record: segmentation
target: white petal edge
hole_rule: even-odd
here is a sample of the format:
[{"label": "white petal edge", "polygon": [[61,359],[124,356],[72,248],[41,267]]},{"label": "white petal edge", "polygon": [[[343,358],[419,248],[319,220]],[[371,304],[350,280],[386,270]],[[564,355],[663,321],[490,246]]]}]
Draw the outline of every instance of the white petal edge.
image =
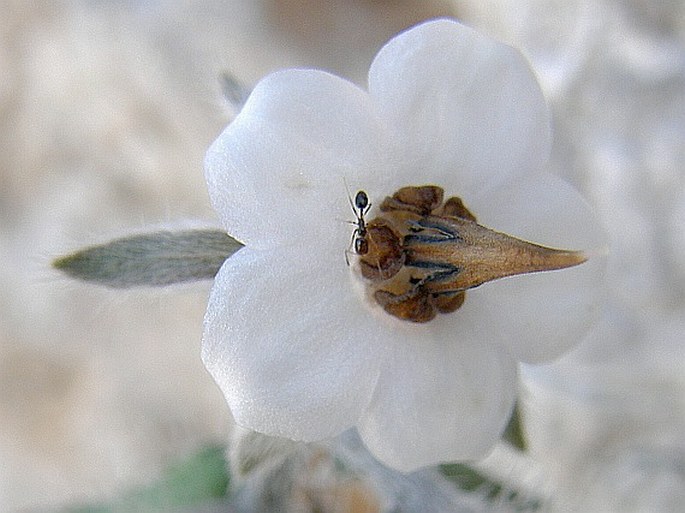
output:
[{"label": "white petal edge", "polygon": [[325,258],[306,258],[301,249],[255,250],[245,247],[227,261],[217,275],[206,314],[202,351],[203,362],[223,392],[238,425],[269,435],[307,441],[319,440],[333,436],[354,425],[369,401],[378,376],[380,346],[373,338],[379,327],[354,292],[341,253],[334,251],[342,265],[331,266]]},{"label": "white petal edge", "polygon": [[437,463],[481,458],[485,456],[500,437],[510,417],[516,394],[516,364],[509,354],[499,348],[474,339],[463,339],[458,332],[447,332],[426,325],[423,338],[397,340],[393,348],[385,355],[382,373],[372,401],[367,412],[361,420],[358,429],[369,450],[382,462],[392,467],[406,472]]},{"label": "white petal edge", "polygon": [[253,247],[266,247],[296,238],[304,231],[324,233],[333,225],[350,216],[346,184],[354,190],[367,182],[366,177],[387,174],[387,158],[390,154],[387,133],[375,113],[367,93],[347,81],[321,71],[292,69],[277,72],[267,76],[257,85],[238,116],[211,145],[205,157],[205,172],[211,201],[228,233]]},{"label": "white petal edge", "polygon": [[548,158],[550,146],[549,116],[542,92],[527,62],[517,50],[493,40],[465,26],[450,20],[438,20],[425,23],[396,36],[381,49],[372,64],[369,73],[369,91],[389,125],[400,131],[399,139],[403,140],[403,177],[406,183],[415,183],[414,175],[421,176],[421,182],[441,184],[451,177],[459,181],[462,194],[474,194],[521,173],[538,169]]},{"label": "white petal edge", "polygon": [[592,328],[599,317],[606,292],[605,275],[607,248],[607,238],[602,226],[586,202],[571,185],[557,177],[547,174],[530,174],[516,182],[471,199],[464,199],[481,224],[526,240],[553,247],[585,251],[589,258],[587,262],[573,268],[512,277],[488,283],[468,292],[464,306],[454,314],[454,321],[473,331],[473,335],[483,340],[505,345],[518,360],[531,363],[545,362],[560,356],[582,340]]}]

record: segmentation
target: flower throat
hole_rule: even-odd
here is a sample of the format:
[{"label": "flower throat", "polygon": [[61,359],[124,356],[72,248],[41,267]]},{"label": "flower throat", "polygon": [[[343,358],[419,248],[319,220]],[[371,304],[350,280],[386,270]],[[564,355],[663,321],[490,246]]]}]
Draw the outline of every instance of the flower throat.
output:
[{"label": "flower throat", "polygon": [[443,202],[444,190],[439,186],[427,185],[403,187],[380,203],[380,215],[367,222],[364,218],[371,206],[364,191],[357,192],[353,205],[357,218],[353,239],[354,252],[358,255],[361,275],[367,280],[374,299],[388,313],[401,319],[419,323],[431,321],[437,314],[454,312],[464,303],[466,290],[496,279],[514,275],[567,268],[584,263],[587,258],[582,252],[550,248],[521,240],[480,225],[458,196]]}]

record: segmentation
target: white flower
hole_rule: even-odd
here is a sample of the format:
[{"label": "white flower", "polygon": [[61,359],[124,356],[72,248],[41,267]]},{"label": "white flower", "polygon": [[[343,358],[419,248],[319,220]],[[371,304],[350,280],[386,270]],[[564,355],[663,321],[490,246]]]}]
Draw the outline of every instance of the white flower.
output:
[{"label": "white flower", "polygon": [[581,339],[597,314],[604,260],[596,257],[575,268],[498,280],[468,292],[462,309],[421,324],[395,319],[359,292],[360,278],[345,261],[354,227],[344,221],[354,219],[347,191],[365,190],[375,205],[404,185],[437,184],[449,195],[460,196],[484,226],[550,246],[589,250],[603,246],[603,234],[580,195],[563,181],[543,171],[550,147],[547,106],[530,68],[518,52],[457,23],[443,19],[425,23],[395,37],[377,54],[369,73],[368,91],[323,71],[290,69],[269,75],[258,84],[239,115],[209,148],[205,163],[209,194],[227,232],[247,245],[226,261],[216,278],[206,313],[202,357],[224,394],[238,425],[271,435],[306,441],[325,439],[355,425],[370,450],[384,463],[404,471],[439,462],[483,457],[499,437],[509,417],[517,390],[517,361],[542,362],[561,355]]}]

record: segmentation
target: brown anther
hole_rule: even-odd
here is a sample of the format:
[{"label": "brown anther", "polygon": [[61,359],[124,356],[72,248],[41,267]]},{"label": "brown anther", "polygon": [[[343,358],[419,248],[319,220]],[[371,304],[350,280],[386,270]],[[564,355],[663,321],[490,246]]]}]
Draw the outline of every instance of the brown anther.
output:
[{"label": "brown anther", "polygon": [[374,294],[374,298],[384,309],[387,313],[404,320],[421,323],[427,322],[433,319],[437,314],[435,306],[432,302],[430,296],[425,291],[417,290],[413,295],[405,296],[396,296],[383,290],[377,290]]},{"label": "brown anther", "polygon": [[424,215],[430,214],[433,210],[439,207],[442,202],[444,193],[442,188],[436,186],[426,185],[428,186],[408,187],[404,187],[395,192],[392,197],[386,197],[380,207],[381,211],[387,212],[394,210],[402,210]]},{"label": "brown anther", "polygon": [[477,220],[475,216],[467,209],[460,197],[450,197],[442,207],[435,212],[435,215],[444,216],[457,217],[476,222]]},{"label": "brown anther", "polygon": [[404,253],[402,249],[400,237],[385,220],[379,217],[368,223],[366,227],[366,252],[360,255],[359,262],[362,276],[370,281],[386,280],[394,276],[404,266]]},{"label": "brown anther", "polygon": [[465,300],[465,292],[461,291],[453,294],[445,294],[434,296],[434,303],[437,310],[441,313],[452,313],[459,309],[463,304]]},{"label": "brown anther", "polygon": [[421,323],[430,321],[439,313],[450,313],[455,311],[463,305],[465,297],[465,292],[438,295],[429,293],[422,287],[413,287],[403,294],[396,294],[384,289],[375,290],[374,298],[387,312],[401,319]]}]

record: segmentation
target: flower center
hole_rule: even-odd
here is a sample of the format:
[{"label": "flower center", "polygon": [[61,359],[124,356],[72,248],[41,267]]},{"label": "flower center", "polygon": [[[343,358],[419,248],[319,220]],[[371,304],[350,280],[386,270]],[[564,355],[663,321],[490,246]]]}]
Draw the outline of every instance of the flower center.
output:
[{"label": "flower center", "polygon": [[454,312],[464,304],[466,290],[490,281],[507,276],[566,268],[583,263],[587,258],[582,252],[549,248],[521,240],[479,225],[475,217],[465,206],[460,198],[452,197],[443,202],[444,190],[436,185],[403,187],[380,203],[380,215],[367,222],[365,216],[371,207],[366,193],[361,190],[356,194],[354,204],[357,220],[353,238],[353,248],[359,259],[359,268],[375,301],[388,313],[401,319],[416,322],[428,322],[438,314]]}]

